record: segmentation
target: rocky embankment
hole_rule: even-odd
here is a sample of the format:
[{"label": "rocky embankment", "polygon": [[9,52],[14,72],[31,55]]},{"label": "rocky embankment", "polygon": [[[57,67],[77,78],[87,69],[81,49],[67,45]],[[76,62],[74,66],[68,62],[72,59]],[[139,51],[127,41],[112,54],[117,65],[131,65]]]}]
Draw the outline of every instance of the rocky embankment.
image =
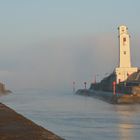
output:
[{"label": "rocky embankment", "polygon": [[0,82],[0,96],[3,95],[7,95],[5,94],[11,93],[11,91],[6,89],[4,84]]}]

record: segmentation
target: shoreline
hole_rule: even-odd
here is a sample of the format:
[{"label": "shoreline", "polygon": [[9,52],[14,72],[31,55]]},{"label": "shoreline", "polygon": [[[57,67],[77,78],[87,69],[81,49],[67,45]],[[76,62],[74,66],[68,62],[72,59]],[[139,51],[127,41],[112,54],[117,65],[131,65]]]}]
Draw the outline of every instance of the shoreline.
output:
[{"label": "shoreline", "polygon": [[65,140],[59,136],[58,136],[52,132],[46,129],[41,126],[38,125],[32,121],[28,119],[2,103],[0,103],[0,139],[9,140]]}]

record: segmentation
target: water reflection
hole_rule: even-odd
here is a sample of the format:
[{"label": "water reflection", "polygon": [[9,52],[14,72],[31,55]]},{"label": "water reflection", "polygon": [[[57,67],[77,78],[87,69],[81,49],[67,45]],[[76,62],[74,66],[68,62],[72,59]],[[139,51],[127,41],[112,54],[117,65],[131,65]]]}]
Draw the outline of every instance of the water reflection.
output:
[{"label": "water reflection", "polygon": [[61,136],[67,140],[107,140],[139,140],[140,134],[140,105],[112,105],[102,101],[95,98],[88,97],[75,95],[70,93],[53,93],[41,91],[35,91],[27,92],[29,91],[25,92],[14,93],[10,95],[0,98],[1,102],[5,103],[17,111],[38,124],[48,129]]},{"label": "water reflection", "polygon": [[119,131],[120,137],[121,140],[133,140],[134,138],[134,129],[136,129],[136,126],[133,120],[133,118],[135,115],[139,110],[137,107],[138,106],[132,105],[123,105],[119,106],[115,106],[115,109],[117,113],[119,120],[118,126],[117,126]]}]

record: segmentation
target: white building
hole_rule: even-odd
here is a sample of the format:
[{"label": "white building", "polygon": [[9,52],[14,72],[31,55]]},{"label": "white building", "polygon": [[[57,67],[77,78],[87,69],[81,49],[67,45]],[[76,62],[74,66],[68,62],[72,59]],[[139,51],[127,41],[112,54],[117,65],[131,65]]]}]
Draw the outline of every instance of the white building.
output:
[{"label": "white building", "polygon": [[119,39],[119,64],[118,68],[115,69],[116,75],[116,82],[118,83],[126,80],[130,74],[131,75],[133,73],[138,71],[138,68],[136,67],[132,67],[131,65],[131,61],[130,46],[130,37],[128,33],[128,28],[125,26],[121,26],[118,28],[119,32],[119,37],[118,35]]}]

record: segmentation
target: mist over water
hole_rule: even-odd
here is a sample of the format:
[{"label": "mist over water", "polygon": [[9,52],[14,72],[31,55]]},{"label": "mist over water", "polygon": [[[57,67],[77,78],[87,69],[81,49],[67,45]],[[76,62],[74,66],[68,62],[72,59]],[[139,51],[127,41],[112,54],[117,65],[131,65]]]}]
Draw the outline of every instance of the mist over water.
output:
[{"label": "mist over water", "polygon": [[139,105],[113,105],[94,98],[76,95],[70,92],[49,92],[45,90],[32,90],[28,91],[21,91],[13,93],[7,96],[0,97],[0,102],[4,103],[18,112],[42,126],[52,131],[67,140],[102,140],[100,139],[109,140],[139,140],[140,134],[140,109]]}]

